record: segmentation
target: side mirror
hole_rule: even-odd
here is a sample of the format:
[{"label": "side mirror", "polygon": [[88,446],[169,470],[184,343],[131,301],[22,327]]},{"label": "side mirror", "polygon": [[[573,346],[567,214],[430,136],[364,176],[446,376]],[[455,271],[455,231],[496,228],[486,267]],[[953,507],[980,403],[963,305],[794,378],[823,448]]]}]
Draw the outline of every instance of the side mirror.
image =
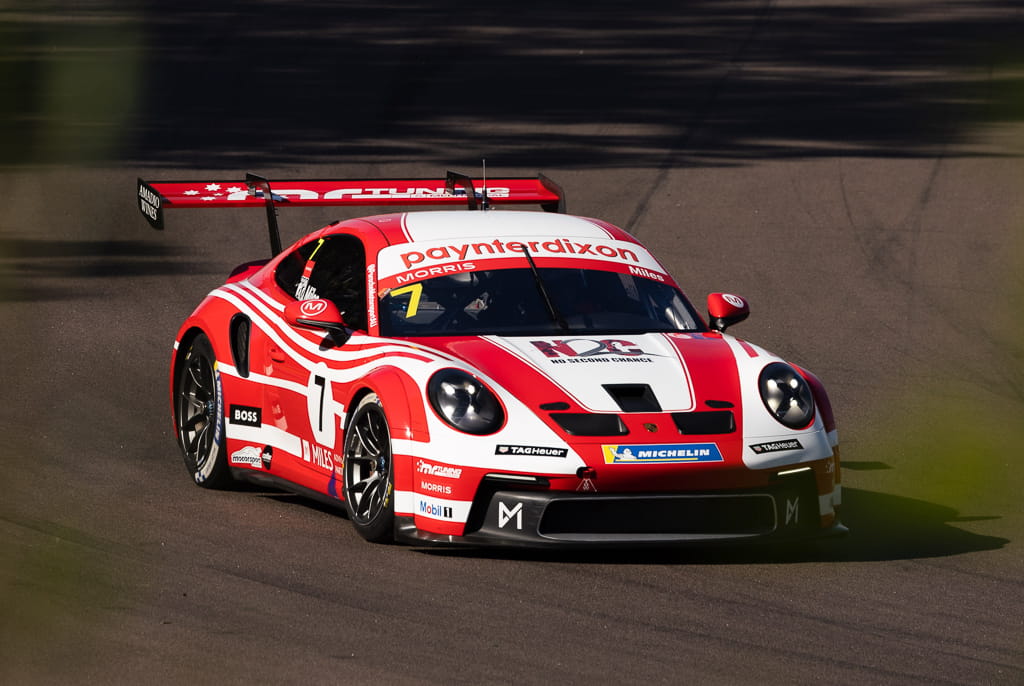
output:
[{"label": "side mirror", "polygon": [[745,299],[736,295],[725,293],[711,293],[707,299],[707,306],[711,328],[716,331],[724,333],[727,327],[745,320],[750,314],[749,305]]},{"label": "side mirror", "polygon": [[343,318],[337,307],[332,301],[325,299],[311,299],[292,302],[287,305],[284,313],[286,321],[293,326],[304,328],[326,330],[339,344],[347,340],[348,336]]}]

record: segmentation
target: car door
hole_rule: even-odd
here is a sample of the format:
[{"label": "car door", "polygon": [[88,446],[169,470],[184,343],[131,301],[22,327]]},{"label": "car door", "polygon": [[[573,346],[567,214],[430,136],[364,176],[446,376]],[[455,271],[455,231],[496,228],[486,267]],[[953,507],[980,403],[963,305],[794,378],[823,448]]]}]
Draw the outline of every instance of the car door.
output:
[{"label": "car door", "polygon": [[[336,497],[341,497],[341,459],[343,407],[338,399],[343,398],[336,371],[343,362],[345,348],[321,332],[291,329],[282,346],[269,339],[265,357],[268,362],[267,406],[276,425],[297,440],[295,455],[290,455],[285,478],[311,489]],[[365,251],[358,237],[347,234],[323,235],[299,247],[295,255],[282,261],[277,281],[288,298],[299,300],[322,298],[333,300],[351,328],[365,329]]]}]

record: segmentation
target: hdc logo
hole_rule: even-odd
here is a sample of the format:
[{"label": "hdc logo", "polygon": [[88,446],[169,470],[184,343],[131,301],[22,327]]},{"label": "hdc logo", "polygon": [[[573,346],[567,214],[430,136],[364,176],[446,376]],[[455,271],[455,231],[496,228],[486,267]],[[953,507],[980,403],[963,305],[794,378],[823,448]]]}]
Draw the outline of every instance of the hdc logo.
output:
[{"label": "hdc logo", "polygon": [[530,341],[534,346],[548,358],[556,358],[560,356],[571,357],[586,357],[600,355],[617,355],[631,357],[648,354],[631,341],[618,339],[599,339],[601,340],[577,338],[578,339],[559,339],[548,341]]}]

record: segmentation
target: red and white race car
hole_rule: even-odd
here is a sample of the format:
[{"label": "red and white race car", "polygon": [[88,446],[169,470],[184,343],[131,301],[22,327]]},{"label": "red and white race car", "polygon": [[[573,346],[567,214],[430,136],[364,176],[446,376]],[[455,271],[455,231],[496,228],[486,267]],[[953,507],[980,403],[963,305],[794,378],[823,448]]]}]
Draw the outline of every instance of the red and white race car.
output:
[{"label": "red and white race car", "polygon": [[[840,472],[836,427],[825,389],[814,375],[724,331],[750,313],[747,303],[735,294],[709,295],[706,324],[665,269],[633,236],[603,221],[566,215],[561,190],[545,177],[489,180],[485,191],[468,178],[450,173],[446,181],[288,181],[277,185],[250,174],[245,182],[138,183],[138,206],[154,226],[162,227],[165,208],[266,206],[274,257],[241,266],[184,321],[175,341],[170,380],[174,424],[187,468],[201,486],[221,486],[240,478],[344,505],[357,532],[370,541],[565,546],[668,544],[823,536],[847,531],[839,522]],[[281,250],[274,216],[278,206],[459,204],[478,209],[395,213],[336,222]],[[548,212],[489,210],[492,204],[539,204]]]}]

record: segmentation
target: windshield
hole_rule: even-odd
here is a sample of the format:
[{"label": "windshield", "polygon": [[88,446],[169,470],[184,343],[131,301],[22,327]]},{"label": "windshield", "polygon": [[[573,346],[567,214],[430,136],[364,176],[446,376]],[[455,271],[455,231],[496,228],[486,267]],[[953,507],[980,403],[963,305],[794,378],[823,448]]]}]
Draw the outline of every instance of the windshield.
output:
[{"label": "windshield", "polygon": [[484,270],[444,275],[393,288],[382,296],[380,305],[382,334],[386,336],[407,336],[560,333],[603,332],[696,331],[704,329],[691,305],[677,289],[664,283],[628,274],[588,269],[543,268],[536,271],[550,300],[549,308],[531,268]]}]

